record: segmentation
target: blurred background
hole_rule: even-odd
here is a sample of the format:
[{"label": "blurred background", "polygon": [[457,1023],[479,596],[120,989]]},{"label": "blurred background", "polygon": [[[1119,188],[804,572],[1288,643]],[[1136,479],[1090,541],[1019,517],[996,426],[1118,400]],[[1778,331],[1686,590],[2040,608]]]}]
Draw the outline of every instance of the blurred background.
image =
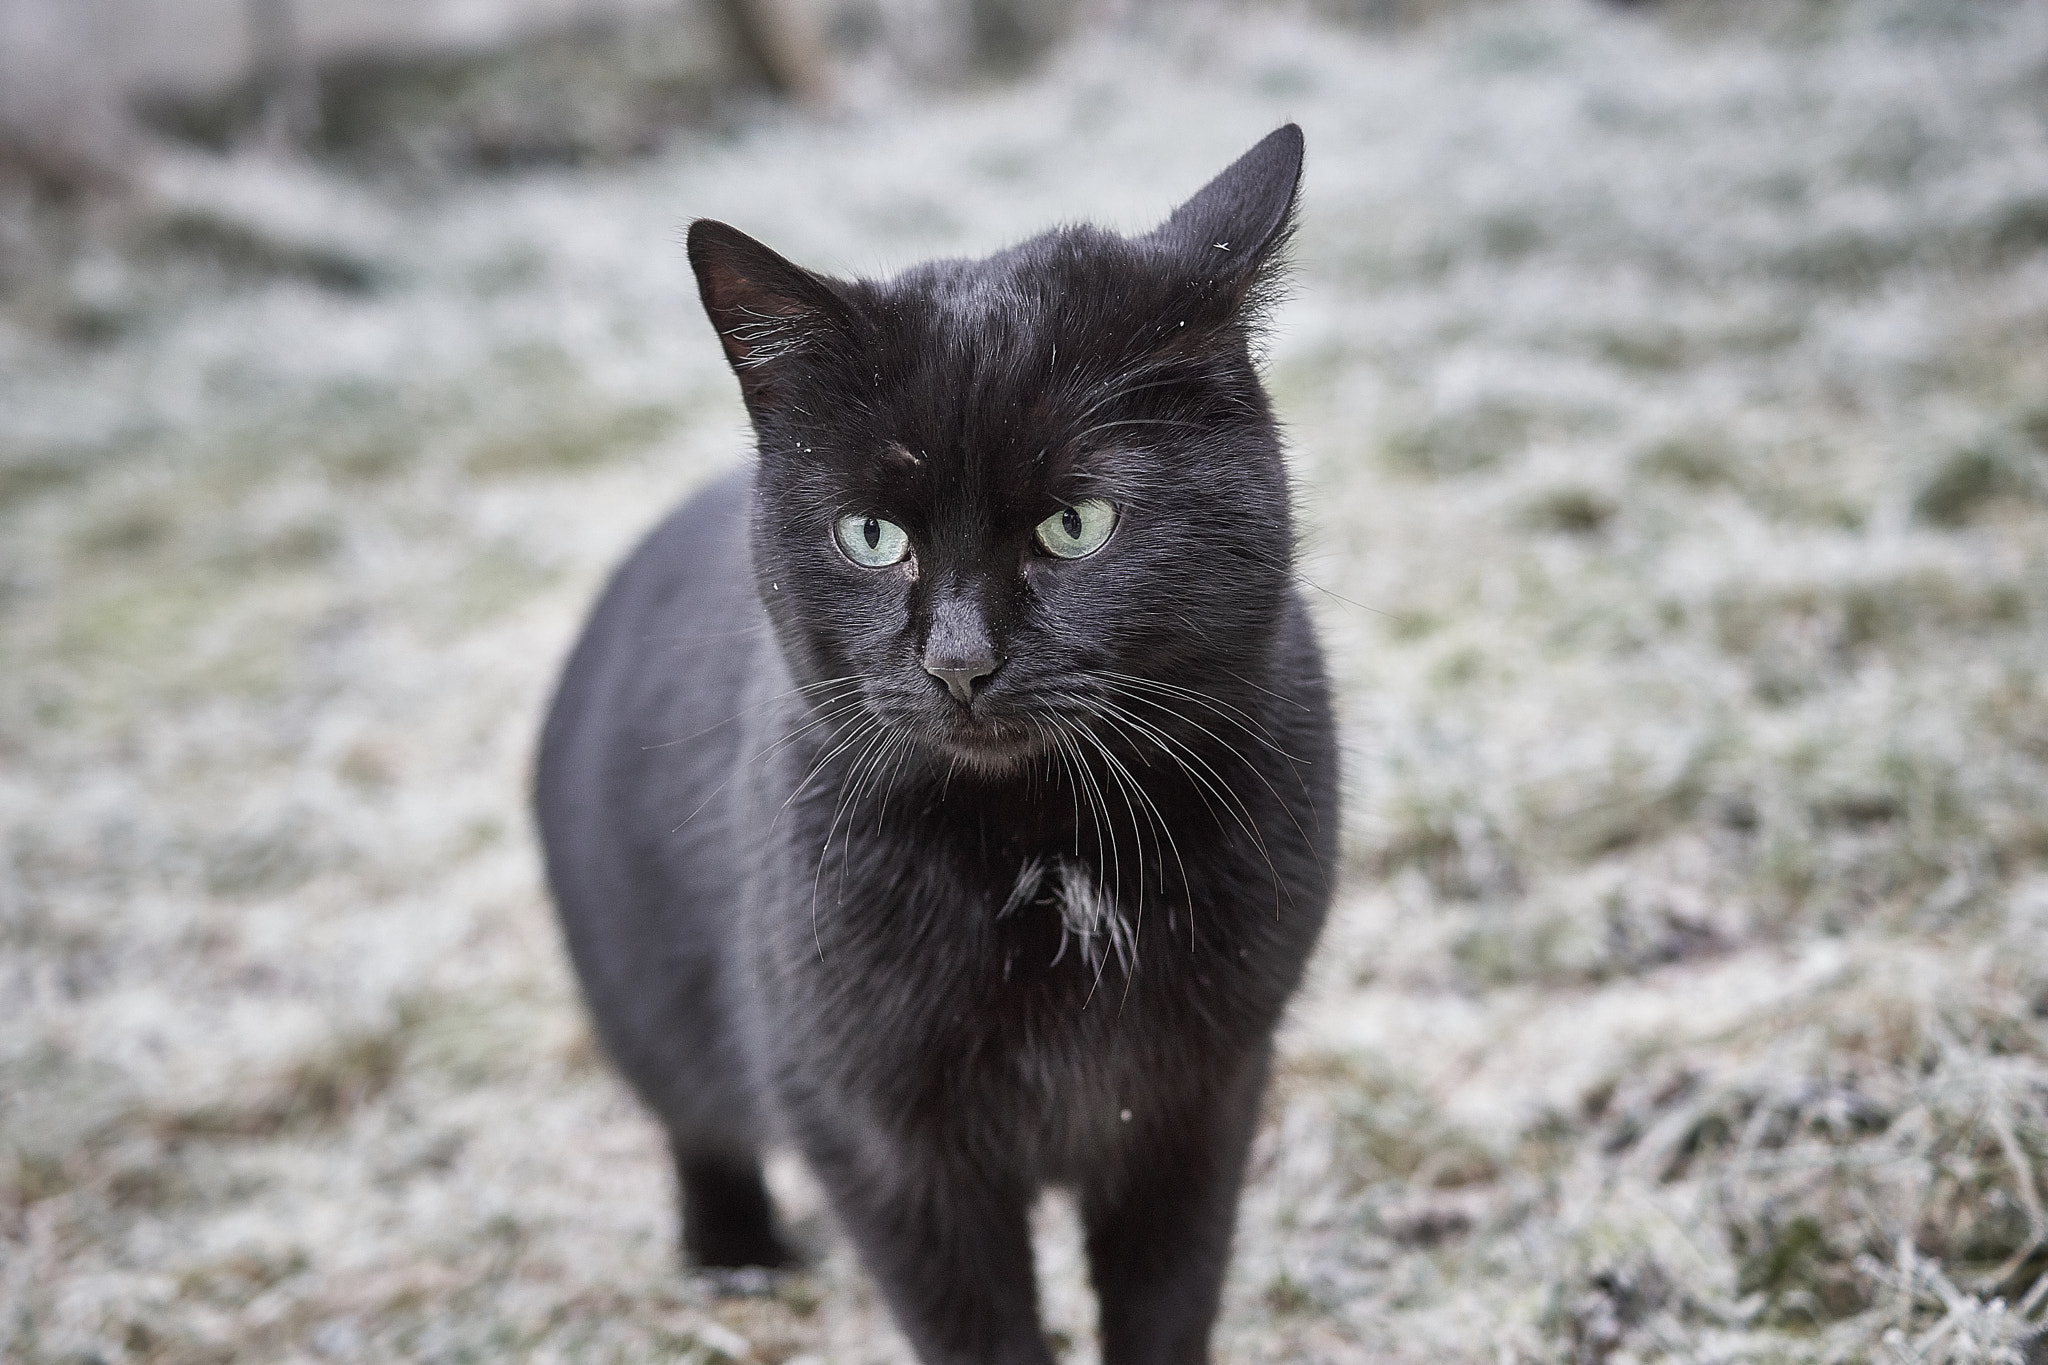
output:
[{"label": "blurred background", "polygon": [[[600,578],[665,505],[746,456],[744,417],[688,277],[681,226],[718,216],[820,270],[878,274],[1082,219],[1140,231],[1283,119],[1304,124],[1309,151],[1295,275],[1265,357],[1298,479],[1304,580],[1332,651],[1347,758],[1346,863],[1337,916],[1291,1026],[1244,1208],[1219,1358],[1329,1362],[2048,1361],[2048,852],[2048,6],[2033,0],[1273,0],[0,0],[0,1354],[10,1362],[463,1361],[906,1362],[908,1357],[793,1162],[772,1173],[818,1264],[746,1296],[677,1273],[668,1174],[656,1134],[598,1058],[560,959],[523,804],[538,708]],[[1065,1361],[1096,1358],[1071,1212],[1049,1200],[1040,1228],[1048,1317]]]}]

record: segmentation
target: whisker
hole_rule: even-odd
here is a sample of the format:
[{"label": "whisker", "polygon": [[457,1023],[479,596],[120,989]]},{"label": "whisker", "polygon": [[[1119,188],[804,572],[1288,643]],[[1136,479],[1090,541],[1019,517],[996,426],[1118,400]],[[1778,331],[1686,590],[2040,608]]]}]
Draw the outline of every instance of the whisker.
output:
[{"label": "whisker", "polygon": [[[842,780],[841,794],[828,828],[824,849],[821,853],[818,872],[820,876],[836,828],[843,811],[847,820],[847,833],[842,843],[842,861],[834,904],[843,905],[846,874],[849,868],[857,811],[894,739],[894,729],[884,721],[851,764]],[[814,874],[814,907],[818,879]]]},{"label": "whisker", "polygon": [[[1313,841],[1294,815],[1293,808],[1278,792],[1262,770],[1234,746],[1195,720],[1165,706],[1161,702],[1128,691],[1121,693],[1129,700],[1152,706],[1193,727],[1219,745],[1251,771],[1287,816],[1308,849],[1326,888],[1330,885],[1328,875]],[[1320,829],[1320,819],[1307,785],[1300,775],[1299,766],[1308,764],[1308,760],[1296,758],[1273,745],[1266,745],[1290,764],[1309,804],[1312,821]]]},{"label": "whisker", "polygon": [[[1118,932],[1123,925],[1115,896],[1111,904],[1110,942],[1125,970],[1126,986],[1119,1003],[1119,1012],[1127,1000],[1137,963],[1137,955],[1142,928],[1144,896],[1144,860],[1143,839],[1133,795],[1144,802],[1153,828],[1155,849],[1159,856],[1161,899],[1166,896],[1164,849],[1160,841],[1161,827],[1156,806],[1124,764],[1093,730],[1081,723],[1077,731],[1087,738],[1110,767],[1110,774],[1117,784],[1130,817],[1138,865],[1133,925],[1128,928],[1128,942]],[[1106,958],[1098,966],[1084,1009],[1099,986]],[[1177,863],[1180,855],[1176,843],[1174,852]]]},{"label": "whisker", "polygon": [[833,738],[839,741],[812,764],[779,809],[770,826],[771,831],[780,818],[831,760],[883,723],[871,715],[863,715],[853,728],[855,733],[850,737],[840,740],[845,728],[835,730]]},{"label": "whisker", "polygon": [[1399,624],[1406,624],[1412,619],[1401,613],[1359,602],[1324,586],[1307,577],[1289,558],[1285,560],[1264,555],[1249,549],[1241,549],[1241,553],[1269,567],[1286,573],[1292,580],[1352,607],[1387,618]]},{"label": "whisker", "polygon": [[1105,670],[1097,675],[1128,688],[1148,689],[1164,695],[1195,703],[1238,726],[1265,746],[1291,762],[1304,763],[1308,760],[1296,757],[1280,747],[1264,724],[1243,709],[1210,694],[1149,678]]},{"label": "whisker", "polygon": [[847,684],[849,690],[860,685],[862,680],[852,675],[848,675],[793,687],[755,704],[741,709],[721,720],[687,735],[642,746],[642,751],[652,751],[684,744],[713,732],[748,714],[774,705],[790,697],[837,684]]},{"label": "whisker", "polygon": [[[885,722],[873,716],[867,716],[851,736],[837,745],[813,767],[789,798],[792,802],[820,769],[833,757],[865,739],[871,745],[885,727]],[[835,803],[835,809],[818,856],[811,900],[811,919],[816,947],[821,961],[824,957],[817,915],[817,897],[824,864],[827,859],[839,816],[840,805]],[[842,778],[841,793],[843,797],[851,770]],[[787,809],[790,802],[786,801],[782,810]]]},{"label": "whisker", "polygon": [[[1279,900],[1282,895],[1292,904],[1291,892],[1284,886],[1251,811],[1242,797],[1231,791],[1220,773],[1194,749],[1155,726],[1105,700],[1098,700],[1096,704],[1105,716],[1115,716],[1151,739],[1192,777],[1212,790],[1251,840],[1268,867],[1276,893],[1275,904],[1276,916],[1280,909]],[[1252,767],[1235,748],[1211,734],[1234,758]]]},{"label": "whisker", "polygon": [[908,729],[899,729],[892,745],[893,760],[887,782],[883,789],[881,801],[878,808],[876,829],[879,835],[886,815],[888,802],[893,790],[894,781],[901,771],[905,760],[911,753],[912,745]]},{"label": "whisker", "polygon": [[[1084,759],[1067,725],[1057,716],[1047,715],[1057,733],[1057,741],[1068,760],[1067,769],[1077,803],[1082,796],[1087,797],[1089,812],[1095,828],[1098,858],[1104,845],[1101,807]],[[1071,928],[1063,912],[1060,944],[1051,964],[1056,966],[1064,957]],[[1081,864],[1080,826],[1077,815],[1075,833],[1075,849],[1076,863]]]},{"label": "whisker", "polygon": [[746,764],[760,761],[779,748],[812,730],[862,708],[861,699],[855,698],[833,703],[823,712],[814,714],[810,720],[762,748],[759,752],[740,762],[733,764],[727,774],[682,821],[671,829],[671,835],[678,832],[696,818],[734,779]]},{"label": "whisker", "polygon": [[[1171,848],[1175,863],[1179,870],[1183,889],[1192,884],[1176,842],[1172,837],[1171,826],[1135,774],[1098,738],[1097,743],[1105,759],[1110,762],[1145,806],[1155,835],[1155,852],[1160,852],[1159,883],[1162,900],[1167,898],[1169,890],[1166,880],[1164,853],[1166,848]],[[1164,847],[1160,844],[1163,835]]]},{"label": "whisker", "polygon": [[[1086,764],[1084,753],[1077,752],[1077,759],[1081,764],[1095,801],[1100,804],[1102,824],[1107,831],[1109,840],[1110,882],[1113,892],[1122,888],[1121,854],[1114,819],[1105,793],[1093,769]],[[1081,738],[1096,739],[1084,726],[1077,721],[1071,728],[1074,733],[1078,752]],[[1142,861],[1139,872],[1142,880]]]},{"label": "whisker", "polygon": [[1282,704],[1291,706],[1305,713],[1311,712],[1312,708],[1304,702],[1283,695],[1248,679],[1231,670],[1228,675],[1240,683]]}]

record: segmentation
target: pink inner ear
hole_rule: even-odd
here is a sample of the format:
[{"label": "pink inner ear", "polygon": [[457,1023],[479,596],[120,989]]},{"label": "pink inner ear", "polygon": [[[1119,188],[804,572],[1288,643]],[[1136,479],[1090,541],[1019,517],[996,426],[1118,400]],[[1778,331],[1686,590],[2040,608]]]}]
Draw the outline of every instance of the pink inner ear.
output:
[{"label": "pink inner ear", "polygon": [[707,307],[731,363],[736,368],[751,368],[768,363],[800,347],[815,313],[799,302],[766,289],[738,270],[715,266],[706,272],[704,283]]},{"label": "pink inner ear", "polygon": [[745,371],[759,367],[799,347],[818,322],[821,300],[807,297],[813,287],[812,278],[762,244],[724,224],[701,219],[692,224],[688,236],[689,255],[699,283],[700,296],[733,368],[745,377]]}]

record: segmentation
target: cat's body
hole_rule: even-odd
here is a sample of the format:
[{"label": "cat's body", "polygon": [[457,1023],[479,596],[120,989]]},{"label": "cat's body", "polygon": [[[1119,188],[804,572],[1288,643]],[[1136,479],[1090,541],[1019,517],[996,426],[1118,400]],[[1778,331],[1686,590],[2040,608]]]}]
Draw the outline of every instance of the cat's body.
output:
[{"label": "cat's body", "polygon": [[1246,351],[1247,315],[1286,230],[1301,146],[1292,128],[1265,141],[1148,239],[1068,228],[982,262],[939,262],[884,284],[824,282],[717,224],[692,230],[692,259],[762,439],[759,466],[701,492],[654,531],[612,581],[571,660],[544,736],[536,791],[552,886],[605,1046],[670,1131],[683,1184],[686,1249],[705,1264],[774,1263],[782,1256],[758,1173],[763,1144],[787,1139],[804,1154],[924,1360],[1044,1365],[1026,1217],[1043,1185],[1071,1187],[1083,1212],[1110,1364],[1203,1361],[1275,1025],[1321,927],[1335,851],[1336,766],[1321,658],[1291,580],[1287,487],[1270,416]]}]

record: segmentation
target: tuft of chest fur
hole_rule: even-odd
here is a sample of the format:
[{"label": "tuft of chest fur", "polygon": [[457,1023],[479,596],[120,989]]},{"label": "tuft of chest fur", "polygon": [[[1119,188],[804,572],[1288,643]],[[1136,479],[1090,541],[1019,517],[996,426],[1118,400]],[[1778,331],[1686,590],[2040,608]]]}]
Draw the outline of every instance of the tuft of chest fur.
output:
[{"label": "tuft of chest fur", "polygon": [[1057,915],[1060,928],[1059,946],[1050,965],[1058,965],[1072,945],[1086,964],[1100,971],[1106,964],[1105,957],[1112,958],[1126,975],[1135,965],[1136,925],[1085,863],[1062,855],[1049,858],[1027,857],[1019,868],[1013,887],[996,918],[1005,920],[1029,907],[1048,909]]}]

